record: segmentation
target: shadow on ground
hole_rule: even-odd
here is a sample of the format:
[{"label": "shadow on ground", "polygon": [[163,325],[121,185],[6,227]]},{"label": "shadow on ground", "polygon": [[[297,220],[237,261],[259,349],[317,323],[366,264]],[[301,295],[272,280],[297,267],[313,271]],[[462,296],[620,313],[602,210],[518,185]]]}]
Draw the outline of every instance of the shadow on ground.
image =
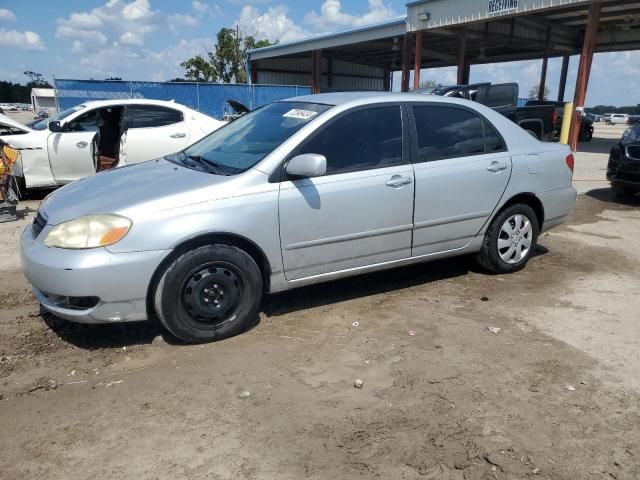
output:
[{"label": "shadow on ground", "polygon": [[640,206],[640,195],[630,196],[622,196],[616,195],[610,187],[602,188],[593,189],[585,193],[585,195],[600,201],[613,204],[636,207]]}]

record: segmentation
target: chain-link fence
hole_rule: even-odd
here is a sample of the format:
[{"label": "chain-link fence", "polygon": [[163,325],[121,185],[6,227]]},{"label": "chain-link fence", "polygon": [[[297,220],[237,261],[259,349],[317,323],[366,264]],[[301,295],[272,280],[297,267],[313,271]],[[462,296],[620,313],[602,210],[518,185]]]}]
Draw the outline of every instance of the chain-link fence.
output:
[{"label": "chain-link fence", "polygon": [[87,101],[140,98],[174,101],[220,119],[227,113],[232,113],[232,108],[225,102],[229,99],[235,100],[252,109],[277,100],[311,93],[310,87],[302,86],[274,85],[223,84],[207,83],[165,82],[117,81],[104,81],[58,79],[54,81],[58,109],[63,110]]}]

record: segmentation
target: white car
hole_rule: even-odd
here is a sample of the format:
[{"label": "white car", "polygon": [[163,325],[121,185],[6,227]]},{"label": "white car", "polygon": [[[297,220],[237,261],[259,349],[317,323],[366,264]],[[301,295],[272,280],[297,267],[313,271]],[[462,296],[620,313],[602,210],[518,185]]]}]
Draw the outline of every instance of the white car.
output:
[{"label": "white car", "polygon": [[629,115],[625,114],[611,114],[607,119],[606,117],[605,123],[609,125],[618,124],[627,124],[629,120]]},{"label": "white car", "polygon": [[180,151],[221,127],[225,123],[174,102],[151,100],[132,100],[128,99],[86,102],[39,121],[24,125],[5,115],[0,115],[0,138],[21,151],[21,161],[14,166],[14,173],[24,188],[59,186],[113,167],[137,163]]}]

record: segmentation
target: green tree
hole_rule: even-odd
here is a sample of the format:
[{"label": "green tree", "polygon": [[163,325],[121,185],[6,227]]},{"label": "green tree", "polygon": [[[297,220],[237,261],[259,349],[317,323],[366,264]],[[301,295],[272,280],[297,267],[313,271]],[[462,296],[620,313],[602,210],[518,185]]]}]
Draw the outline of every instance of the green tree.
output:
[{"label": "green tree", "polygon": [[[539,89],[539,84],[531,87],[529,91],[528,98],[532,99],[534,98],[538,99]],[[551,94],[549,87],[545,85],[543,99],[545,100],[549,98]]]},{"label": "green tree", "polygon": [[27,87],[46,88],[53,88],[52,86],[45,78],[42,74],[32,71],[24,71],[24,75],[28,77],[31,80],[27,83]]},{"label": "green tree", "polygon": [[218,33],[216,46],[214,52],[207,52],[206,57],[197,55],[184,61],[180,64],[185,70],[186,79],[200,82],[247,83],[245,67],[247,56],[247,50],[265,47],[273,44],[265,39],[257,40],[252,36],[245,36],[237,29],[222,28]]}]

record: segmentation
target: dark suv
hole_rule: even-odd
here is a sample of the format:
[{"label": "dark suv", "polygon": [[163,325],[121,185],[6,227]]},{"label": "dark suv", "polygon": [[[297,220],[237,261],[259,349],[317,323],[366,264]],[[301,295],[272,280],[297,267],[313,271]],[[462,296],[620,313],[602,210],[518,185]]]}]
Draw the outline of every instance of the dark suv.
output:
[{"label": "dark suv", "polygon": [[612,147],[609,158],[606,177],[610,182],[615,193],[622,196],[629,196],[637,194],[640,190],[640,124],[634,124],[626,129],[619,141]]}]

